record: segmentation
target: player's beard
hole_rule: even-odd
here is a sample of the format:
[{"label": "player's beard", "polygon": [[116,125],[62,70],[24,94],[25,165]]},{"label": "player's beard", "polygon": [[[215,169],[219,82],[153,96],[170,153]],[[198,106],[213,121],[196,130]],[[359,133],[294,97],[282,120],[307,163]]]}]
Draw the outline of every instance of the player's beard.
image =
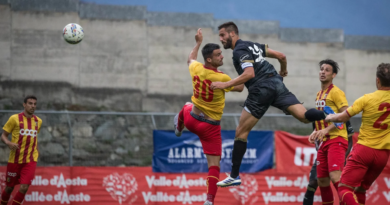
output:
[{"label": "player's beard", "polygon": [[223,45],[225,50],[226,49],[232,48],[232,39],[229,35],[229,38],[225,41],[227,42]]}]

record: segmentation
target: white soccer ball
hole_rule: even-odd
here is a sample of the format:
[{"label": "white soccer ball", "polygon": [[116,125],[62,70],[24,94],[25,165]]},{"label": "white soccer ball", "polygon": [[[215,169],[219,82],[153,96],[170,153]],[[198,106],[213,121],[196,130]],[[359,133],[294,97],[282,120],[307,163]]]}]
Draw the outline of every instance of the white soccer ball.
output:
[{"label": "white soccer ball", "polygon": [[79,25],[75,23],[71,23],[67,25],[66,25],[63,30],[63,36],[65,41],[71,44],[76,44],[80,42],[81,42],[84,37],[84,33],[83,28]]}]

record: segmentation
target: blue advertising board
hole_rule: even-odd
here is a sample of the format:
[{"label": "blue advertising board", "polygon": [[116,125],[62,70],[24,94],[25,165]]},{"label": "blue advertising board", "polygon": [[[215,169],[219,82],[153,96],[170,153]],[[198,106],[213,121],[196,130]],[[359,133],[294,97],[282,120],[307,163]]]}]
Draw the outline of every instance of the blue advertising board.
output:
[{"label": "blue advertising board", "polygon": [[[154,144],[153,163],[152,161],[153,172],[182,173],[208,172],[207,160],[205,155],[203,153],[202,145],[197,135],[187,131],[184,131],[181,137],[176,137],[173,131],[154,130],[153,135]],[[250,131],[248,138],[247,150],[242,161],[240,172],[249,173],[253,173],[272,168],[273,162],[274,139],[272,131]],[[231,160],[235,134],[235,131],[221,131],[222,141],[221,172],[231,172]]]}]

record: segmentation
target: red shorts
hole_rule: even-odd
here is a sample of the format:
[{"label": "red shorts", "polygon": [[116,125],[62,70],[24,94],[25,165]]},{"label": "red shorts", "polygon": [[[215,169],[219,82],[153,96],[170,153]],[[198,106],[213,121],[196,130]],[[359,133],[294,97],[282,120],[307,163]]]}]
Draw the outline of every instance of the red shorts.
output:
[{"label": "red shorts", "polygon": [[385,167],[389,158],[390,150],[381,150],[375,149],[359,144],[355,144],[352,149],[352,150],[347,159],[347,163],[342,173],[340,182],[353,187],[357,187],[361,186],[363,189],[368,190],[372,184],[381,173]]},{"label": "red shorts", "polygon": [[35,175],[36,166],[36,162],[31,162],[29,163],[18,164],[14,163],[8,163],[7,167],[6,178],[6,185],[9,187],[13,187],[18,184],[24,184],[31,185]]},{"label": "red shorts", "polygon": [[318,151],[317,156],[317,177],[320,178],[329,177],[329,173],[333,171],[342,171],[344,166],[345,158],[345,154],[348,147],[348,143],[347,140],[341,137],[336,137],[338,138],[331,139],[324,142],[323,142]]},{"label": "red shorts", "polygon": [[220,156],[221,156],[222,150],[221,127],[220,125],[213,125],[206,122],[200,121],[194,118],[190,113],[192,109],[193,104],[189,104],[183,107],[184,123],[185,127],[191,132],[197,135],[201,141],[204,153],[205,154]]}]

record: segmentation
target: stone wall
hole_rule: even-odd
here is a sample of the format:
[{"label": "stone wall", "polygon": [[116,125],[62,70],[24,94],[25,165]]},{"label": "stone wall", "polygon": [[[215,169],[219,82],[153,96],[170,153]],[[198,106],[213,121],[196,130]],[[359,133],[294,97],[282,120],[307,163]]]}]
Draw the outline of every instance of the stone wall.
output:
[{"label": "stone wall", "polygon": [[[148,12],[145,6],[121,6],[101,5],[82,3],[77,0],[65,0],[60,2],[52,0],[0,1],[0,74],[1,86],[0,98],[13,105],[1,108],[20,107],[20,100],[25,94],[34,93],[41,99],[39,109],[59,109],[81,107],[98,110],[177,112],[184,102],[189,101],[192,93],[191,83],[186,64],[187,55],[194,45],[194,35],[198,27],[203,27],[204,43],[219,42],[215,27],[229,19],[214,19],[212,14],[178,13]],[[327,58],[331,58],[339,62],[341,69],[334,83],[344,91],[350,103],[362,95],[375,90],[375,69],[377,65],[390,59],[390,37],[346,36],[341,29],[313,29],[281,28],[278,21],[264,21],[236,20],[240,30],[240,38],[269,44],[270,48],[283,52],[287,56],[289,75],[285,80],[286,86],[308,107],[313,107],[313,97],[320,88],[318,80],[318,61]],[[71,22],[79,23],[85,30],[85,39],[79,45],[70,45],[64,42],[61,35],[62,27]],[[240,107],[247,94],[246,90],[242,93],[227,94],[227,112],[240,112]],[[233,78],[237,76],[231,61],[231,50],[223,50],[225,65],[220,69]],[[275,59],[268,59],[278,70],[279,64]],[[279,112],[272,108],[269,112]]]}]

